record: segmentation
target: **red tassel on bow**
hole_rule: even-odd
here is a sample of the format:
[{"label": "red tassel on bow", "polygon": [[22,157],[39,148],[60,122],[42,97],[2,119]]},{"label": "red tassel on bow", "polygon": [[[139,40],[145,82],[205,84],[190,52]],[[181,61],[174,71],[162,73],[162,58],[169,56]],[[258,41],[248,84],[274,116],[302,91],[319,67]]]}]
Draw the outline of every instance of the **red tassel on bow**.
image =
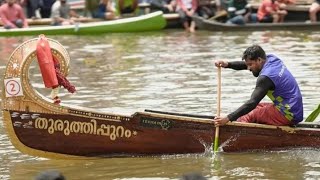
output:
[{"label": "red tassel on bow", "polygon": [[44,83],[46,88],[52,88],[52,91],[51,96],[54,102],[54,103],[59,104],[61,101],[58,96],[59,86],[63,86],[65,88],[70,92],[73,93],[76,91],[75,87],[71,84],[61,72],[60,70],[60,66],[59,62],[56,58],[56,57],[52,55],[51,50],[49,43],[47,39],[44,35],[40,35],[39,38],[37,45],[36,52],[39,65],[43,80]]}]

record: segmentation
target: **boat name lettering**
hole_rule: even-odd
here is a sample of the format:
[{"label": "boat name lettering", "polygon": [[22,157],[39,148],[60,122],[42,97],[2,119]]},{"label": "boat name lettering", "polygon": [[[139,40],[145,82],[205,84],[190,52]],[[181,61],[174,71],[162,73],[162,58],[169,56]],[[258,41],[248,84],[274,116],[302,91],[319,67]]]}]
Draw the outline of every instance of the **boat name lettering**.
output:
[{"label": "boat name lettering", "polygon": [[63,132],[65,136],[69,136],[71,133],[90,134],[94,135],[107,136],[113,141],[117,139],[118,138],[129,138],[133,135],[135,135],[138,133],[136,131],[132,131],[121,126],[102,124],[99,126],[96,120],[92,118],[90,122],[85,122],[73,121],[71,122],[67,120],[62,120],[58,119],[56,120],[38,117],[35,121],[35,128],[39,129],[43,129],[47,130],[49,134],[53,134],[56,132]]}]

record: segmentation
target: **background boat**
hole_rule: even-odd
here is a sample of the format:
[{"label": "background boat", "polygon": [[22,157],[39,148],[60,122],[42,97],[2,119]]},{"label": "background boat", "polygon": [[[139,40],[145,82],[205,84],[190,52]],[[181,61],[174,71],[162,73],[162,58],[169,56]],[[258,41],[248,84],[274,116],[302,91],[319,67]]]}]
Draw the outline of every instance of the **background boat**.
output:
[{"label": "background boat", "polygon": [[127,18],[114,20],[110,21],[106,21],[86,23],[75,23],[74,25],[58,26],[44,26],[24,28],[9,29],[0,29],[0,36],[11,36],[32,35],[37,35],[41,34],[52,35],[83,35],[98,34],[114,32],[138,32],[151,31],[163,29],[166,25],[166,21],[163,16],[162,12],[158,11],[150,14]]},{"label": "background boat", "polygon": [[206,19],[203,18],[198,16],[194,16],[193,19],[195,20],[197,28],[206,30],[215,31],[260,31],[277,30],[281,30],[300,31],[305,30],[312,31],[316,31],[320,30],[320,22],[315,23],[297,22],[272,23],[248,23],[244,25],[239,25],[222,23],[214,20]]}]

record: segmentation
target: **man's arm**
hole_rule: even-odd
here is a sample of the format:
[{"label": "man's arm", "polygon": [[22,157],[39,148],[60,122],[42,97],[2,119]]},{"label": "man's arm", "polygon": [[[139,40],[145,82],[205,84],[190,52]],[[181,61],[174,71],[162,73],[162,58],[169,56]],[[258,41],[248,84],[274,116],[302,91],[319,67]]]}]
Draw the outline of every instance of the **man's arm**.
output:
[{"label": "man's arm", "polygon": [[228,66],[227,64],[226,68],[230,68],[236,70],[246,70],[247,68],[247,64],[246,66],[245,61],[235,61],[231,62],[228,62]]},{"label": "man's arm", "polygon": [[251,98],[244,104],[235,111],[231,113],[227,116],[230,121],[234,121],[238,119],[240,117],[248,113],[254,109],[258,104],[265,96],[269,90],[273,90],[275,88],[274,84],[271,79],[266,76],[259,76],[257,80],[256,86],[254,90],[251,95]]}]

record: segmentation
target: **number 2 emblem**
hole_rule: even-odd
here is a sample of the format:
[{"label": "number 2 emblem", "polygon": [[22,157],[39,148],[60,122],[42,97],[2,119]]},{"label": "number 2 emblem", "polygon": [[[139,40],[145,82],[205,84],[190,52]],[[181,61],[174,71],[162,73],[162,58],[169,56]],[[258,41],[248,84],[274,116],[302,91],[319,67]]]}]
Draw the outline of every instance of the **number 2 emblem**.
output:
[{"label": "number 2 emblem", "polygon": [[6,97],[10,97],[23,96],[22,88],[21,86],[21,82],[19,78],[12,78],[10,79],[6,79],[4,80],[6,95]]}]

